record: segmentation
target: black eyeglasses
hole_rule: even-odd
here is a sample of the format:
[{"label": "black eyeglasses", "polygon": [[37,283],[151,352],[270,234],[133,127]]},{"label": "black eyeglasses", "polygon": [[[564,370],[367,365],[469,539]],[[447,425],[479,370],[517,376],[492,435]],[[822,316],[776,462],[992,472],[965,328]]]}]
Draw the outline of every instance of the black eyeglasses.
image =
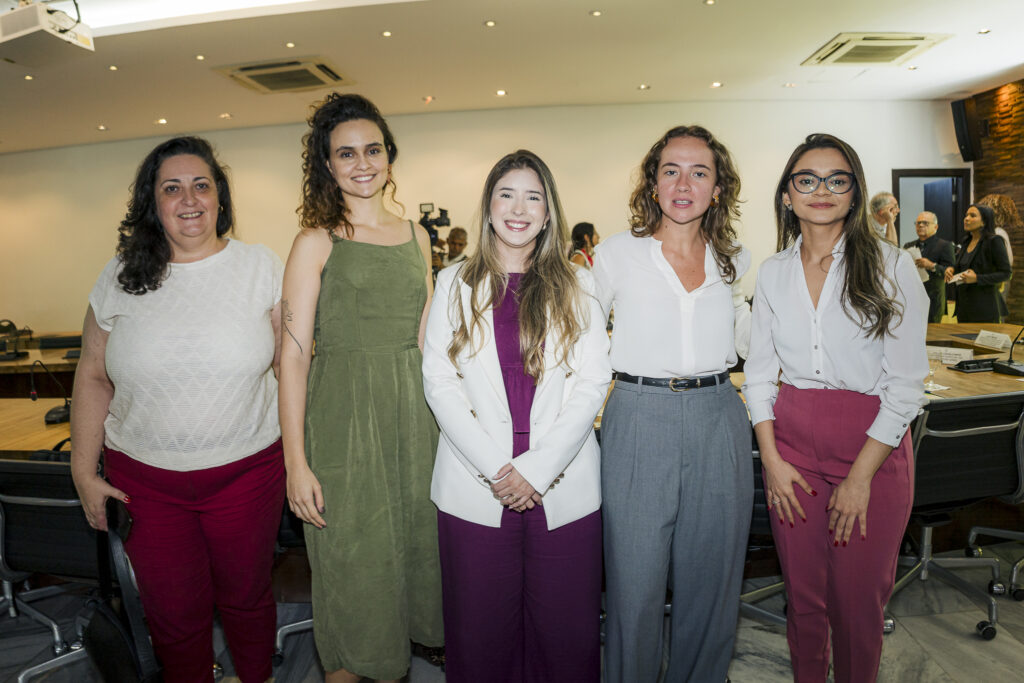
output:
[{"label": "black eyeglasses", "polygon": [[823,181],[828,190],[835,194],[844,194],[850,191],[855,183],[854,175],[846,172],[837,172],[823,178],[809,172],[801,172],[790,175],[790,180],[794,188],[801,194],[809,194],[815,192]]}]

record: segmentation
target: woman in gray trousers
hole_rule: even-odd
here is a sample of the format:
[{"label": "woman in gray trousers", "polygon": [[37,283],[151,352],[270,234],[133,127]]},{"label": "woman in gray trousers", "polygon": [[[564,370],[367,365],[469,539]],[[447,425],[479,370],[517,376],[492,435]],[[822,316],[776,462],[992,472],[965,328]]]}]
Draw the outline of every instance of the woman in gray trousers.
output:
[{"label": "woman in gray trousers", "polygon": [[744,352],[749,338],[750,313],[737,283],[750,266],[750,255],[736,240],[732,222],[738,215],[739,178],[727,149],[700,126],[680,126],[667,131],[647,153],[631,202],[631,230],[611,236],[600,245],[593,272],[604,313],[616,315],[610,357],[616,380],[602,419],[602,476],[607,612],[605,667],[607,683],[654,683],[661,675],[665,588],[672,588],[671,638],[666,681],[725,681],[734,643],[743,565],[753,496],[751,433],[746,410],[729,379],[728,370]]}]

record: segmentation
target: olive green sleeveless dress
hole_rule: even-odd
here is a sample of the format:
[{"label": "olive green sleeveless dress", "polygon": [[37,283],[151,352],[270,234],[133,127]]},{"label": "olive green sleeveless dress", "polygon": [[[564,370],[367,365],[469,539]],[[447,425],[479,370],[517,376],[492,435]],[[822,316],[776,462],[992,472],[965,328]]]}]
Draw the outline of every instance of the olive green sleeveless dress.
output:
[{"label": "olive green sleeveless dress", "polygon": [[322,271],[314,334],[315,350],[308,381],[305,431],[307,459],[324,492],[326,528],[304,527],[311,567],[315,642],[325,671],[343,669],[374,679],[400,679],[409,667],[410,639],[430,647],[443,644],[440,577],[435,509],[428,496],[439,431],[423,395],[418,329],[426,298],[426,266],[414,235],[410,241],[396,246],[381,246],[333,238],[332,251]]}]

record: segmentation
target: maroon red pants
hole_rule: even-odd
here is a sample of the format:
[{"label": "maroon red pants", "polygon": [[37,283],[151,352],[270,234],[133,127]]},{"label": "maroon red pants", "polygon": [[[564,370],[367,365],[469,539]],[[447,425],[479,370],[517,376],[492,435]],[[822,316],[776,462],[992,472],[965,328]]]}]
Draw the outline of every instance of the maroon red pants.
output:
[{"label": "maroon red pants", "polygon": [[787,636],[796,683],[824,683],[829,663],[830,627],[836,683],[868,683],[876,679],[881,654],[883,610],[893,590],[899,547],[911,512],[914,483],[913,457],[909,438],[907,434],[873,476],[867,518],[867,539],[862,541],[860,525],[856,525],[847,547],[837,546],[828,530],[829,513],[826,509],[833,490],[842,482],[867,438],[866,433],[879,411],[880,398],[844,390],[798,389],[783,383],[774,407],[776,443],[781,456],[800,472],[818,496],[812,497],[797,486],[795,492],[807,516],[807,523],[796,520],[795,527],[774,523],[773,531],[786,585],[788,601]]},{"label": "maroon red pants", "polygon": [[270,586],[275,538],[280,522],[285,491],[281,441],[240,461],[213,468],[186,472],[170,471],[146,465],[120,452],[105,449],[105,472],[111,483],[130,496],[129,511],[134,521],[126,548],[134,570],[157,657],[163,667],[166,683],[212,683],[214,658],[212,638],[214,607],[218,609],[237,675],[245,683],[264,683],[271,675],[277,610]]}]

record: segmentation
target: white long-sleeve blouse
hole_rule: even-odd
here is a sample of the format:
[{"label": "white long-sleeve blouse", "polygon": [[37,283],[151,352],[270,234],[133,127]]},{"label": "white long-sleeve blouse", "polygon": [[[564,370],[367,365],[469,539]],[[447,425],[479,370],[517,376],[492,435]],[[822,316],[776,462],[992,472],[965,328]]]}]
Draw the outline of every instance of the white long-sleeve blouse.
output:
[{"label": "white long-sleeve blouse", "polygon": [[778,380],[801,389],[844,389],[881,397],[881,407],[866,435],[895,448],[925,401],[923,380],[929,371],[925,343],[927,325],[928,299],[910,255],[884,242],[880,243],[883,252],[884,268],[890,280],[885,289],[902,308],[902,317],[882,339],[869,336],[840,301],[846,268],[843,259],[844,238],[833,248],[833,260],[816,307],[812,304],[800,257],[801,237],[795,244],[765,261],[758,271],[753,308],[750,350],[745,366],[746,383],[743,388],[753,424],[774,419],[773,407],[778,391]]}]

